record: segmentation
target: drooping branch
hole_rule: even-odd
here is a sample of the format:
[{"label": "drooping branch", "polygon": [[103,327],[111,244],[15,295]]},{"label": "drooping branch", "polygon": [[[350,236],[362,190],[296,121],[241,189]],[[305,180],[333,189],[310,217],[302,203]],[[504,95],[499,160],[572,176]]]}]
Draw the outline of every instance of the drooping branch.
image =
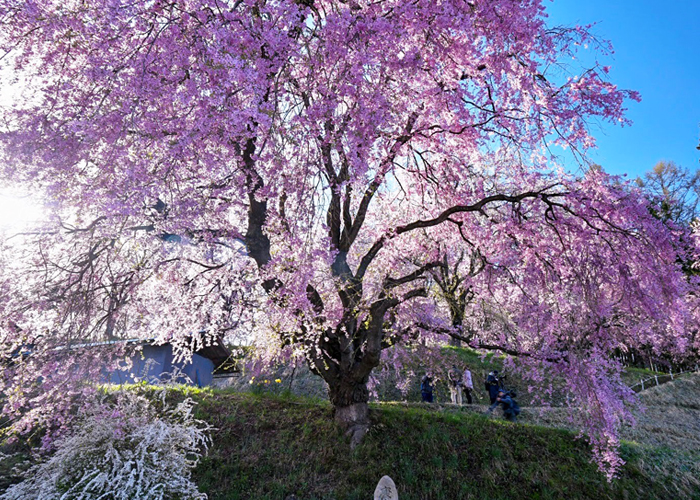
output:
[{"label": "drooping branch", "polygon": [[541,359],[548,362],[558,363],[566,359],[566,355],[559,358],[547,356],[540,358],[537,352],[523,351],[496,344],[484,343],[476,341],[473,338],[465,336],[454,329],[450,329],[422,323],[417,323],[415,327],[423,330],[446,335],[462,342],[474,349],[501,352],[510,356],[519,357],[529,357],[537,359]]},{"label": "drooping branch", "polygon": [[546,203],[550,203],[551,198],[558,197],[563,197],[567,193],[546,193],[551,189],[557,185],[555,184],[538,191],[529,191],[516,195],[499,194],[488,196],[473,204],[469,205],[459,205],[448,208],[435,218],[415,221],[405,225],[396,227],[395,229],[386,233],[377,240],[362,258],[358,267],[356,274],[357,278],[361,279],[374,259],[387,242],[397,236],[419,229],[437,226],[449,220],[452,215],[460,213],[483,212],[484,208],[493,203],[502,202],[514,204],[519,203],[527,199],[541,199]]}]

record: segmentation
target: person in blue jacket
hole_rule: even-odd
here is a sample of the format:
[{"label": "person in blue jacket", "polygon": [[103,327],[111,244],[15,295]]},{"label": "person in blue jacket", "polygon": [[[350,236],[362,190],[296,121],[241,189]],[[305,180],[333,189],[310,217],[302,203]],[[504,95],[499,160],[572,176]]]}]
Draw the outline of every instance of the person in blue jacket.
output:
[{"label": "person in blue jacket", "polygon": [[488,409],[489,414],[499,405],[501,405],[503,411],[503,415],[506,420],[513,422],[515,422],[521,411],[519,406],[509,391],[500,390],[497,395],[496,400]]}]

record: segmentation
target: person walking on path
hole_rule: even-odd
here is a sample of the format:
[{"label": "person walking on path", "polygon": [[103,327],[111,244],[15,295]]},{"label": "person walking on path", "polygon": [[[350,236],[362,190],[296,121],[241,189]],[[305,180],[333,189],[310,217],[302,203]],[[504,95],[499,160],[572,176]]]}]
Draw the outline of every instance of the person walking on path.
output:
[{"label": "person walking on path", "polygon": [[454,364],[448,373],[448,382],[450,390],[452,403],[461,406],[462,404],[462,372]]},{"label": "person walking on path", "polygon": [[468,367],[466,367],[463,373],[462,382],[464,395],[466,395],[467,403],[471,405],[473,401],[472,398],[472,392],[474,389],[473,385],[472,374]]}]

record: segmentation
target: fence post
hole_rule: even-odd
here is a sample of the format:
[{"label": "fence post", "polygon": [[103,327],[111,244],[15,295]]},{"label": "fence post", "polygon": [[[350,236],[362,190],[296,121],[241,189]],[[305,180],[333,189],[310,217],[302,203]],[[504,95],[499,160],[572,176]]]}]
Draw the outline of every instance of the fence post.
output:
[{"label": "fence post", "polygon": [[642,389],[643,392],[644,389],[644,381],[642,378],[640,381]]},{"label": "fence post", "polygon": [[656,374],[654,377],[657,387],[659,384],[658,377]]},{"label": "fence post", "polygon": [[669,374],[671,378],[672,382],[674,380],[673,373],[672,374],[672,370],[673,369],[669,368]]}]

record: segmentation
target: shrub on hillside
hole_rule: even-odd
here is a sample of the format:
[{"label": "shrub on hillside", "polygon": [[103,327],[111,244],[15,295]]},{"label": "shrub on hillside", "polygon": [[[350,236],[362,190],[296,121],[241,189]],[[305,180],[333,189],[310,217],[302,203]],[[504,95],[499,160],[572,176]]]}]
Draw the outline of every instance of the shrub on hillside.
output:
[{"label": "shrub on hillside", "polygon": [[193,417],[194,402],[189,398],[173,407],[165,403],[164,395],[159,409],[145,397],[128,392],[118,393],[112,403],[98,405],[82,410],[79,416],[80,421],[73,433],[57,440],[54,455],[28,470],[24,481],[11,487],[1,496],[0,500],[131,500],[206,499],[191,479],[191,470],[199,461],[202,449],[206,450],[210,442],[208,425]]}]

